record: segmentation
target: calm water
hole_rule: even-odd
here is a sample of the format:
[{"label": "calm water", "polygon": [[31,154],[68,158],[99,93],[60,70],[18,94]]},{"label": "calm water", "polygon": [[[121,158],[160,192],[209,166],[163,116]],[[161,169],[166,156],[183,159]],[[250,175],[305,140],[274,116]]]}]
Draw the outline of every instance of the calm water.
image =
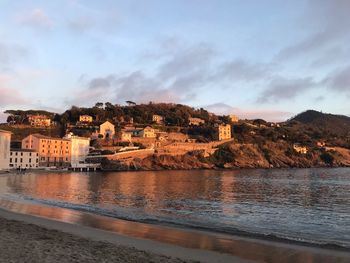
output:
[{"label": "calm water", "polygon": [[0,198],[5,199],[66,208],[119,218],[137,221],[170,225],[178,225],[193,228],[203,228],[214,232],[236,233],[242,232],[255,235],[268,235],[289,239],[321,244],[333,244],[350,247],[350,169],[288,169],[284,170],[249,170],[227,171],[180,171],[87,173],[28,173],[24,175],[13,175],[0,177]]}]

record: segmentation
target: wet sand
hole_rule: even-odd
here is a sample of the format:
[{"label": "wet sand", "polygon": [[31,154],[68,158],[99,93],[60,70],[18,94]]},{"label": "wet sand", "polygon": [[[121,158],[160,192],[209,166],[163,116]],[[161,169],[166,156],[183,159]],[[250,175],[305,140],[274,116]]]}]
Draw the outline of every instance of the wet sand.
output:
[{"label": "wet sand", "polygon": [[269,262],[273,263],[294,262],[345,262],[350,262],[350,253],[341,251],[276,242],[239,237],[228,238],[224,236],[217,237],[200,231],[190,231],[123,221],[72,211],[66,209],[18,204],[11,203],[11,208],[7,206],[8,210],[0,209],[0,262],[194,262]]}]

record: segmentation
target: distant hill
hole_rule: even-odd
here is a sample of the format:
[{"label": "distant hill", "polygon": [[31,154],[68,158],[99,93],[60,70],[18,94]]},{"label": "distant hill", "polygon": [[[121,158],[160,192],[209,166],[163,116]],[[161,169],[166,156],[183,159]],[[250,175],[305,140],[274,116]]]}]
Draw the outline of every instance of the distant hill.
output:
[{"label": "distant hill", "polygon": [[337,115],[319,112],[314,110],[308,110],[301,113],[286,122],[292,123],[290,122],[296,122],[317,128],[321,130],[330,132],[339,136],[346,136],[350,134],[350,117],[342,115]]}]

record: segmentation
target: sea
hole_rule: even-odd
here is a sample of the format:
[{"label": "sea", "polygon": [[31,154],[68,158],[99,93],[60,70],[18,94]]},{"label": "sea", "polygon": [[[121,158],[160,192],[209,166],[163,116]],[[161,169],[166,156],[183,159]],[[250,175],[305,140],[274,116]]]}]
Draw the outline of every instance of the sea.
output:
[{"label": "sea", "polygon": [[47,172],[41,171],[0,175],[0,199],[46,207],[56,207],[130,221],[194,230],[204,230],[209,232],[265,238],[319,245],[334,246],[350,249],[350,168],[334,168],[318,169],[265,169],[212,170],[168,171],[104,172],[83,173],[71,172]]}]

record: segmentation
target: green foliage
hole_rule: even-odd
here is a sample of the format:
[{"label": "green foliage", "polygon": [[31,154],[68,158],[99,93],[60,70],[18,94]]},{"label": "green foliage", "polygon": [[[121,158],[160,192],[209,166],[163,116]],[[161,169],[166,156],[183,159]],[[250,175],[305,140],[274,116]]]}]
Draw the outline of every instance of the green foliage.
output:
[{"label": "green foliage", "polygon": [[227,145],[224,145],[220,147],[219,148],[213,155],[212,154],[209,158],[210,161],[218,166],[223,168],[226,163],[230,163],[234,161],[234,154]]},{"label": "green foliage", "polygon": [[332,166],[334,161],[334,156],[331,154],[327,152],[323,152],[320,156],[321,160],[328,165]]}]

